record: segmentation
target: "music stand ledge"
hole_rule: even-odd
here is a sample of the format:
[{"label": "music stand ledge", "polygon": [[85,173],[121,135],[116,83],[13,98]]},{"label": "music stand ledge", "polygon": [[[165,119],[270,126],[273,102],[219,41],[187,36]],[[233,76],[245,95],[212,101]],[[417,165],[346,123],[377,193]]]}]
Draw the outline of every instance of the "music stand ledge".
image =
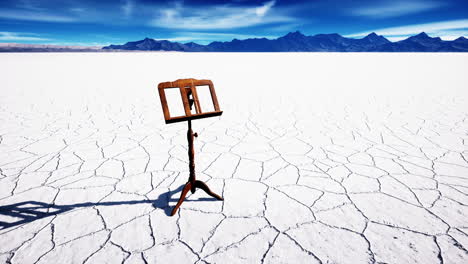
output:
[{"label": "music stand ledge", "polygon": [[[178,209],[184,201],[189,190],[194,194],[197,188],[204,190],[209,195],[219,200],[224,200],[222,197],[211,191],[209,187],[202,181],[196,180],[194,156],[194,137],[198,137],[197,133],[193,133],[191,122],[192,120],[216,116],[220,116],[222,113],[219,106],[213,84],[211,80],[180,79],[173,82],[163,82],[158,85],[158,91],[160,96],[161,104],[166,124],[185,121],[188,121],[188,129],[187,133],[189,164],[189,178],[183,189],[180,197],[177,203],[171,212],[171,216],[175,215]],[[165,93],[165,89],[169,89],[172,88],[179,88],[184,108],[185,114],[184,116],[171,117]],[[209,86],[212,101],[215,111],[203,112],[200,104],[197,92],[197,86],[202,86],[205,85]],[[195,113],[192,113],[192,106],[195,106]]]}]

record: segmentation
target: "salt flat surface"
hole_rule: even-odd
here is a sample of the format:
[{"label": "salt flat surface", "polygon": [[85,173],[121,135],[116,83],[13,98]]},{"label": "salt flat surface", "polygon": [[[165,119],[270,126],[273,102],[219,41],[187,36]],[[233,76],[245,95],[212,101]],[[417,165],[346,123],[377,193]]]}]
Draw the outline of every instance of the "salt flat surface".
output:
[{"label": "salt flat surface", "polygon": [[[35,54],[0,54],[0,263],[367,263],[468,263],[468,54],[379,54],[299,53],[269,54],[105,53],[93,54],[41,53]],[[174,218],[168,215],[188,177],[186,123],[165,125],[156,89],[157,83],[181,78],[211,79],[215,85],[224,115],[193,122],[194,131],[200,135],[195,141],[196,176],[225,198],[224,202],[213,200],[200,190],[188,198]]]}]

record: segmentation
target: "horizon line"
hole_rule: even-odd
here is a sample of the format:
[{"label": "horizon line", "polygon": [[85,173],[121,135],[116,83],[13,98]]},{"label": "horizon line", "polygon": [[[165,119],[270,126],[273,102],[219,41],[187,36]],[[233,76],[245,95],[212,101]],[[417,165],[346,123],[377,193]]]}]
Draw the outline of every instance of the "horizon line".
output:
[{"label": "horizon line", "polygon": [[[452,41],[456,39],[463,38],[467,38],[462,35],[456,38],[449,40],[444,39],[439,36],[430,36],[427,32],[421,31],[420,33],[395,40],[392,41],[393,38],[382,35],[377,34],[376,32],[372,32],[360,38],[348,35],[342,35],[339,33],[320,33],[313,35],[305,35],[299,30],[286,33],[285,35],[274,38],[268,37],[252,37],[240,39],[234,38],[229,41],[212,41],[207,44],[200,44],[196,42],[192,41],[187,41],[187,42],[172,40],[170,38],[164,39],[159,39],[155,38],[145,37],[139,40],[131,40],[124,43],[135,42],[141,41],[147,39],[151,39],[157,41],[166,41],[174,43],[185,44],[193,43],[198,45],[205,46],[217,42],[222,43],[231,42],[235,40],[242,41],[252,39],[259,39],[276,40],[280,38],[284,37],[290,34],[298,33],[306,37],[312,37],[320,35],[338,35],[344,38],[353,39],[363,39],[371,35],[375,35],[384,38],[393,43],[397,42],[419,35],[424,34],[432,38],[439,38],[444,41]],[[68,48],[83,48],[92,49],[101,48],[112,45],[124,45],[122,44],[110,44],[110,43],[99,45],[88,45],[80,43],[69,43],[65,42],[59,43],[46,43],[42,44],[34,43],[28,43],[6,42],[0,42],[0,47],[8,47],[8,45],[17,45],[17,47],[23,46],[27,47],[28,46],[32,48],[35,46],[42,47],[48,46]]]}]

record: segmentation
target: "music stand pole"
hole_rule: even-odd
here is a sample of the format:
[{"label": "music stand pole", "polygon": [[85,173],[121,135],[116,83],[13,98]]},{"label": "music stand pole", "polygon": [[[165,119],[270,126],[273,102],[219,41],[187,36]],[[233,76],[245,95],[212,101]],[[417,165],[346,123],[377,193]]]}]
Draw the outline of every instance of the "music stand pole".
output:
[{"label": "music stand pole", "polygon": [[203,182],[196,179],[195,173],[194,150],[194,137],[198,137],[197,133],[193,133],[191,125],[191,120],[188,120],[188,128],[187,135],[188,145],[189,167],[189,180],[185,185],[183,189],[180,197],[176,205],[172,211],[171,216],[175,215],[178,209],[184,200],[189,190],[193,193],[195,193],[197,187],[205,191],[209,195],[219,200],[223,200],[223,198],[216,194],[211,191],[207,185]]}]

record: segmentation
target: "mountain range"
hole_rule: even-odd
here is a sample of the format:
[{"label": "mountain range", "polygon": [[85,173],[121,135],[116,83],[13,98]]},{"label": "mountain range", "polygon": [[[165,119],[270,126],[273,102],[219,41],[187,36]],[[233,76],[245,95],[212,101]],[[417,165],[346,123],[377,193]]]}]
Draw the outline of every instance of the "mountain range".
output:
[{"label": "mountain range", "polygon": [[61,45],[39,44],[30,44],[8,43],[0,43],[0,52],[97,52],[104,51],[102,47],[92,46],[79,46]]},{"label": "mountain range", "polygon": [[360,39],[348,38],[342,36],[338,34],[320,34],[312,36],[307,36],[297,31],[275,39],[259,38],[252,38],[243,40],[233,39],[232,41],[222,42],[215,41],[207,45],[201,45],[193,42],[185,43],[172,42],[167,40],[158,40],[147,38],[138,41],[128,42],[123,45],[110,45],[102,48],[105,50],[127,50],[150,51],[171,51],[194,52],[468,52],[468,39],[461,37],[452,41],[445,41],[438,37],[431,37],[423,32],[419,34],[397,42],[392,42],[382,36],[372,33]]},{"label": "mountain range", "polygon": [[400,41],[392,42],[382,36],[372,33],[360,39],[349,38],[336,34],[320,34],[312,36],[307,36],[297,31],[275,39],[259,38],[252,38],[243,40],[235,39],[231,41],[223,42],[216,41],[206,45],[201,45],[193,42],[185,43],[172,42],[167,40],[158,40],[147,38],[138,41],[128,42],[122,45],[111,45],[103,47],[73,46],[67,46],[32,44],[0,43],[0,52],[107,52],[130,51],[168,51],[191,52],[468,52],[468,40],[464,37],[460,37],[452,41],[445,41],[438,37],[431,37],[423,32],[419,34]]}]

